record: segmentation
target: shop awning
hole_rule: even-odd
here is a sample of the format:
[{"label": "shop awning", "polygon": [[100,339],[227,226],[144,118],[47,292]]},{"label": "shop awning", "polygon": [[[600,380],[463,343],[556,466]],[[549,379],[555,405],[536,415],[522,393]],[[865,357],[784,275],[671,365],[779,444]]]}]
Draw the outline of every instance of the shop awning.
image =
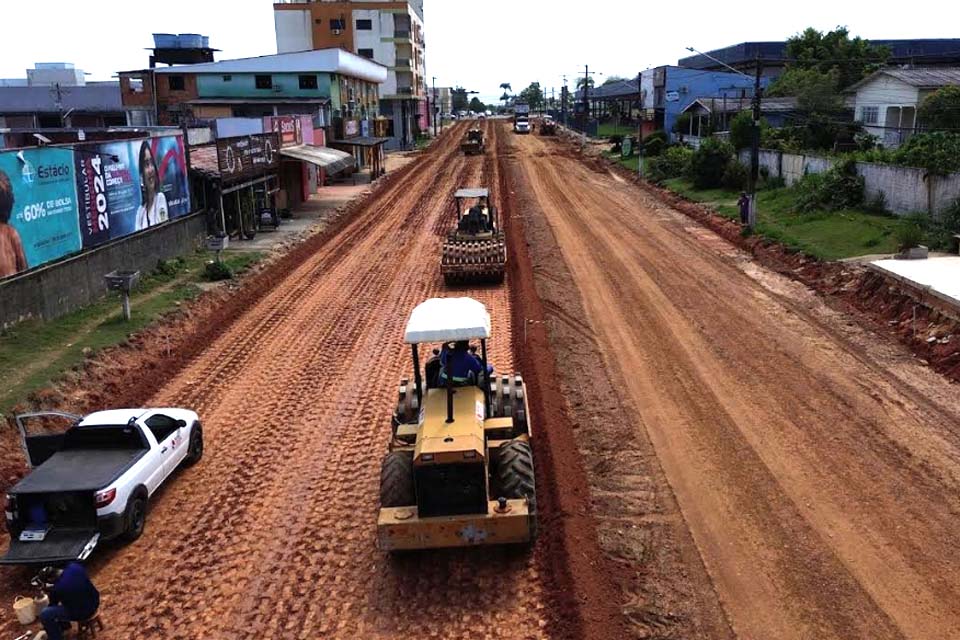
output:
[{"label": "shop awning", "polygon": [[358,137],[347,139],[339,139],[330,141],[329,143],[344,146],[350,146],[371,147],[384,144],[390,139],[383,137],[368,137]]},{"label": "shop awning", "polygon": [[310,163],[320,167],[331,174],[338,173],[355,165],[354,157],[350,154],[332,148],[309,145],[299,145],[280,149],[280,155]]}]

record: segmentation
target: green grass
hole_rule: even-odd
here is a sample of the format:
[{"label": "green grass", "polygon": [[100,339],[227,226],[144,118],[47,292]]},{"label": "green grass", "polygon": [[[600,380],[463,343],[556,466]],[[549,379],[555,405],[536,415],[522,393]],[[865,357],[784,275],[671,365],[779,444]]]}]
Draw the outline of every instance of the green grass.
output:
[{"label": "green grass", "polygon": [[[863,255],[893,253],[897,250],[896,231],[905,221],[891,216],[873,214],[860,210],[821,211],[801,214],[795,210],[793,193],[789,189],[779,188],[759,191],[757,232],[763,236],[781,242],[787,246],[824,260],[835,260]],[[740,218],[736,203],[740,193],[721,189],[696,190],[688,180],[678,178],[665,181],[668,188],[690,199],[710,205],[722,215],[734,219]]]},{"label": "green grass", "polygon": [[638,127],[635,125],[628,125],[622,123],[618,125],[614,122],[606,122],[598,124],[598,138],[607,138],[614,135],[638,135]]},{"label": "green grass", "polygon": [[[617,162],[632,172],[638,172],[640,156],[632,156],[628,158],[622,158],[618,152],[611,152],[605,152],[605,156],[610,159]],[[646,166],[646,157],[644,160]]]},{"label": "green grass", "polygon": [[[180,304],[198,296],[202,290],[198,285],[202,280],[203,266],[211,254],[195,253],[176,260],[165,261],[165,269],[157,269],[143,278],[131,298],[131,322],[123,321],[119,296],[114,295],[59,318],[48,321],[26,321],[0,333],[0,413],[5,413],[33,392],[42,388],[83,361],[85,354],[122,343],[130,334],[143,329]],[[262,259],[263,254],[256,252],[233,253],[227,252],[223,259],[236,274]]]}]

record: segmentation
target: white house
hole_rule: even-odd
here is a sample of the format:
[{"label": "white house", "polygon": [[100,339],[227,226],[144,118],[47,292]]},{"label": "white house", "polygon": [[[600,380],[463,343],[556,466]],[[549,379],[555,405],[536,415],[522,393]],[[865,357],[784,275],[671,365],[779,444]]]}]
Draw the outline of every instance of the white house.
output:
[{"label": "white house", "polygon": [[896,147],[903,143],[918,128],[917,109],[926,97],[942,87],[960,85],[960,67],[937,68],[885,69],[878,71],[850,87],[847,91],[854,96],[855,119],[863,124],[866,131],[879,137],[885,147]]}]

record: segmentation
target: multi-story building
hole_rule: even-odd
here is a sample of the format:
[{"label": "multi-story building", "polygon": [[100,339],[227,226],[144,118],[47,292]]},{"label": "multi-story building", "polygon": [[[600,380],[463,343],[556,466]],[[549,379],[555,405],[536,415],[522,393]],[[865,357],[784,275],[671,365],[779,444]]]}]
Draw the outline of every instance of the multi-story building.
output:
[{"label": "multi-story building", "polygon": [[376,1],[372,0],[283,0],[274,4],[275,27],[278,52],[283,53],[331,47],[340,47],[386,66],[389,73],[380,90],[380,114],[390,120],[386,133],[391,140],[389,147],[410,146],[417,133],[427,128],[428,117],[423,10],[423,0]]},{"label": "multi-story building", "polygon": [[133,124],[177,125],[185,118],[191,122],[236,117],[256,118],[297,114],[312,115],[317,127],[332,126],[339,120],[341,127],[360,129],[359,122],[377,117],[379,110],[379,87],[386,77],[388,71],[381,65],[341,49],[324,49],[198,64],[183,65],[119,73],[122,99]]}]

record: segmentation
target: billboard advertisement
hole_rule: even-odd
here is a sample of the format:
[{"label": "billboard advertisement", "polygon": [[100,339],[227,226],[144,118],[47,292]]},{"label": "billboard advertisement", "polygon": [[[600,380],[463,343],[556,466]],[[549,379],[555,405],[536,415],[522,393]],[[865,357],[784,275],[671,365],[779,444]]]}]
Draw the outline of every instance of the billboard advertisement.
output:
[{"label": "billboard advertisement", "polygon": [[168,136],[138,140],[132,140],[86,145],[75,152],[75,171],[80,231],[84,248],[93,247],[190,213],[189,190],[182,136]]},{"label": "billboard advertisement", "polygon": [[66,149],[46,148],[0,153],[0,279],[59,258],[81,249],[81,237],[78,223],[74,168],[74,152]]},{"label": "billboard advertisement", "polygon": [[226,179],[236,179],[259,175],[275,170],[279,165],[279,153],[280,145],[279,134],[275,133],[218,139],[217,144],[218,165],[221,176]]}]

